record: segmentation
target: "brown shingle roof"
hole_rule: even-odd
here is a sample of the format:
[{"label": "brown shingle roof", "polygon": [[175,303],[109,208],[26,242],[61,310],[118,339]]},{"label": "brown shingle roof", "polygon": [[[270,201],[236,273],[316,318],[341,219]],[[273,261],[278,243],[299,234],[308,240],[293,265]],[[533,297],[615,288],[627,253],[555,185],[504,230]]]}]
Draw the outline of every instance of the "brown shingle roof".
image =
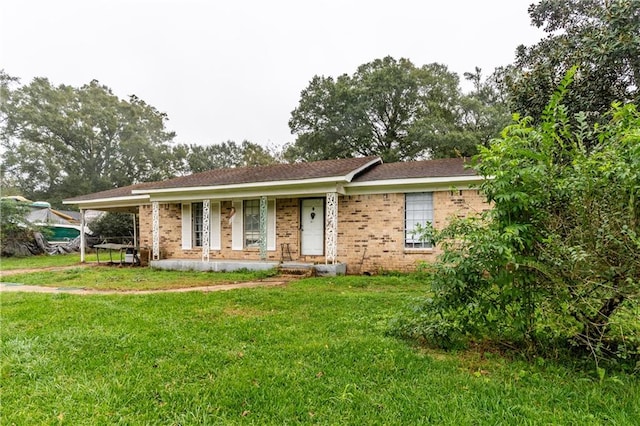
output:
[{"label": "brown shingle roof", "polygon": [[154,185],[158,184],[158,182],[146,182],[112,189],[90,194],[83,195],[63,200],[66,202],[83,201],[87,201],[101,199],[115,198],[131,196],[134,189],[143,189],[148,188]]},{"label": "brown shingle roof", "polygon": [[467,176],[472,176],[476,175],[475,170],[464,167],[471,161],[466,158],[450,158],[446,159],[441,159],[420,161],[389,163],[382,164],[370,169],[354,179],[353,182],[364,182],[382,180],[440,177]]},{"label": "brown shingle roof", "polygon": [[[342,178],[357,171],[366,165],[378,159],[378,157],[357,158],[341,159],[292,164],[280,164],[268,166],[218,169],[162,181],[141,183],[80,196],[64,200],[69,203],[80,201],[88,201],[132,196],[132,190],[143,190],[231,185],[258,182],[273,182],[325,178]],[[475,170],[464,167],[470,163],[468,159],[456,158],[421,161],[377,164],[365,170],[354,178],[352,182],[368,182],[384,180],[439,177],[476,176]]]},{"label": "brown shingle roof", "polygon": [[345,159],[326,160],[306,163],[286,164],[279,164],[267,166],[217,169],[161,181],[142,183],[132,185],[66,199],[65,202],[84,201],[132,196],[132,190],[198,187],[230,185],[257,182],[271,182],[335,177],[342,178],[354,172],[373,161],[379,160],[377,156]]},{"label": "brown shingle roof", "polygon": [[336,177],[341,178],[359,169],[369,163],[377,159],[377,157],[363,157],[355,158],[328,160],[305,163],[287,164],[279,164],[267,166],[217,169],[155,183],[155,184],[144,189],[184,188],[190,187],[231,185],[258,182],[270,182],[311,179]]}]

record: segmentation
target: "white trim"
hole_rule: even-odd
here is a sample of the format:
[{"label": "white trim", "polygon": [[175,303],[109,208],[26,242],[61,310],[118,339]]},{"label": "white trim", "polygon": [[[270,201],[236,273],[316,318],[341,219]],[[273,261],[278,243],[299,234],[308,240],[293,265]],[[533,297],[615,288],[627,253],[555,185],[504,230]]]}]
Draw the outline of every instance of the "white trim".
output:
[{"label": "white trim", "polygon": [[448,191],[453,187],[464,190],[471,189],[478,189],[474,186],[481,183],[484,180],[480,177],[471,177],[444,178],[436,180],[433,178],[411,179],[403,179],[366,182],[360,182],[351,184],[346,188],[345,195],[356,195],[371,194],[394,193],[420,192],[429,191],[433,192]]},{"label": "white trim", "polygon": [[231,220],[232,228],[232,250],[237,251],[243,250],[244,246],[244,238],[243,215],[244,217],[243,208],[243,201],[233,201],[232,205],[235,210],[235,213]]},{"label": "white trim", "polygon": [[210,250],[221,250],[221,219],[220,214],[221,206],[220,202],[211,202],[210,209]]},{"label": "white trim", "polygon": [[[152,194],[151,200],[161,202],[175,202],[175,200],[199,200],[206,198],[213,200],[244,199],[251,199],[266,196],[270,198],[290,197],[307,198],[323,197],[330,192],[335,192],[341,195],[350,195],[383,193],[392,192],[406,192],[407,188],[414,187],[424,190],[425,186],[434,191],[449,190],[451,186],[460,186],[463,190],[465,185],[471,185],[480,183],[485,179],[480,176],[455,176],[451,177],[440,177],[380,180],[360,182],[333,182],[328,184],[312,186],[310,180],[307,186],[301,184],[296,187],[270,188],[259,189],[254,186],[248,186],[244,192],[235,191],[239,188],[220,187],[220,190],[214,193],[215,188],[209,187],[183,189],[174,187],[171,191],[160,194]],[[192,193],[184,194],[182,190],[188,190]]]},{"label": "white trim", "polygon": [[302,179],[279,181],[253,182],[238,184],[188,187],[178,187],[154,189],[146,189],[132,190],[132,194],[157,194],[179,192],[208,191],[228,191],[258,188],[268,188],[280,186],[283,187],[301,185],[309,185],[347,181],[349,177],[353,178],[354,172],[347,175],[341,175],[328,177],[308,179]]},{"label": "white trim", "polygon": [[337,256],[337,245],[338,223],[338,193],[326,193],[325,210],[325,263],[335,264]]},{"label": "white trim", "polygon": [[152,206],[152,260],[160,260],[160,235],[159,226],[160,220],[159,207],[159,203],[153,201]]},{"label": "white trim", "polygon": [[418,184],[434,184],[466,182],[472,183],[475,182],[480,182],[484,180],[482,176],[473,175],[471,176],[458,176],[436,177],[412,178],[378,180],[358,182],[351,182],[344,187],[347,188],[370,187],[387,186],[398,186]]},{"label": "white trim", "polygon": [[271,199],[273,200],[268,200],[267,213],[267,251],[275,251],[277,246],[276,241],[276,199]]},{"label": "white trim", "polygon": [[103,198],[87,200],[79,200],[75,201],[69,200],[63,200],[61,204],[70,205],[96,204],[105,203],[113,203],[129,201],[137,204],[119,204],[114,207],[134,205],[139,205],[138,201],[143,200],[149,202],[149,195],[141,192],[141,195],[125,196],[110,198]]},{"label": "white trim", "polygon": [[182,193],[179,189],[172,193],[153,195],[152,200],[164,203],[174,203],[178,200],[192,200],[196,201],[205,198],[213,200],[225,201],[230,199],[241,200],[256,199],[266,195],[269,198],[313,198],[322,197],[328,192],[336,192],[340,194],[344,194],[344,190],[343,185],[337,185],[334,183],[321,186],[311,187],[300,186],[295,188],[276,188],[272,189],[266,188],[262,189],[248,188],[246,192],[215,192],[200,191],[187,194]]},{"label": "white trim", "polygon": [[202,210],[202,233],[201,237],[202,257],[202,261],[209,261],[210,247],[210,235],[211,237],[210,226],[211,212],[210,210],[211,204],[210,200],[206,199],[202,202],[203,207]]},{"label": "white trim", "polygon": [[182,250],[192,249],[192,230],[191,207],[191,203],[182,203]]}]

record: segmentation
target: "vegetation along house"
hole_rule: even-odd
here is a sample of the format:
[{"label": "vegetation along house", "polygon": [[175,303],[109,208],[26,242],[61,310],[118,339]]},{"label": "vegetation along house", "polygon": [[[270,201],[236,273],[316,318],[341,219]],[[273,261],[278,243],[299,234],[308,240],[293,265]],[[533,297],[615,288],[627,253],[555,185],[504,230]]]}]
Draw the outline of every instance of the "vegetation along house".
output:
[{"label": "vegetation along house", "polygon": [[76,205],[83,211],[89,209],[137,213],[139,218],[138,245],[150,249],[151,266],[211,270],[233,269],[231,265],[251,268],[272,267],[283,262],[315,264],[332,272],[363,273],[384,270],[412,270],[420,261],[432,259],[438,250],[413,233],[415,225],[431,221],[436,228],[442,227],[451,215],[465,215],[487,208],[483,198],[472,186],[482,179],[465,166],[465,159],[447,159],[384,164],[379,157],[365,157],[290,164],[213,170],[163,181],[138,184],[68,199],[64,203]]}]

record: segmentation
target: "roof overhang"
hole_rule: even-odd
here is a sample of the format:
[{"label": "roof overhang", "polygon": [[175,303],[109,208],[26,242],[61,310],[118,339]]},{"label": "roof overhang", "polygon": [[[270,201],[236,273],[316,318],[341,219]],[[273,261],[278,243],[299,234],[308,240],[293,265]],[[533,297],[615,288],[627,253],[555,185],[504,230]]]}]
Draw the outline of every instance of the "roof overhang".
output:
[{"label": "roof overhang", "polygon": [[149,196],[145,194],[138,194],[136,195],[108,198],[85,200],[63,200],[63,204],[68,205],[75,205],[82,209],[105,210],[125,210],[128,208],[135,207],[149,203]]},{"label": "roof overhang", "polygon": [[448,190],[452,188],[465,189],[475,186],[483,181],[483,177],[475,175],[467,175],[463,176],[455,176],[414,178],[394,179],[369,181],[353,182],[345,186],[345,195],[373,194],[395,192],[429,191]]}]

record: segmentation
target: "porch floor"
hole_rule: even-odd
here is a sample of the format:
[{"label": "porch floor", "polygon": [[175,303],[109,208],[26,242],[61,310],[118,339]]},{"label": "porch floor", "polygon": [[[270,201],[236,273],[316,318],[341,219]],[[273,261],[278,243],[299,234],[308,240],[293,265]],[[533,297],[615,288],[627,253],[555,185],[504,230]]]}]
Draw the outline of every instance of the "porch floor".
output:
[{"label": "porch floor", "polygon": [[317,275],[327,275],[332,276],[345,274],[346,269],[346,265],[342,264],[329,265],[298,262],[285,262],[271,261],[249,260],[241,260],[213,259],[208,261],[204,261],[191,259],[165,259],[150,261],[149,266],[156,269],[169,270],[215,272],[230,272],[239,270],[262,271],[277,268],[287,270],[315,270]]}]

